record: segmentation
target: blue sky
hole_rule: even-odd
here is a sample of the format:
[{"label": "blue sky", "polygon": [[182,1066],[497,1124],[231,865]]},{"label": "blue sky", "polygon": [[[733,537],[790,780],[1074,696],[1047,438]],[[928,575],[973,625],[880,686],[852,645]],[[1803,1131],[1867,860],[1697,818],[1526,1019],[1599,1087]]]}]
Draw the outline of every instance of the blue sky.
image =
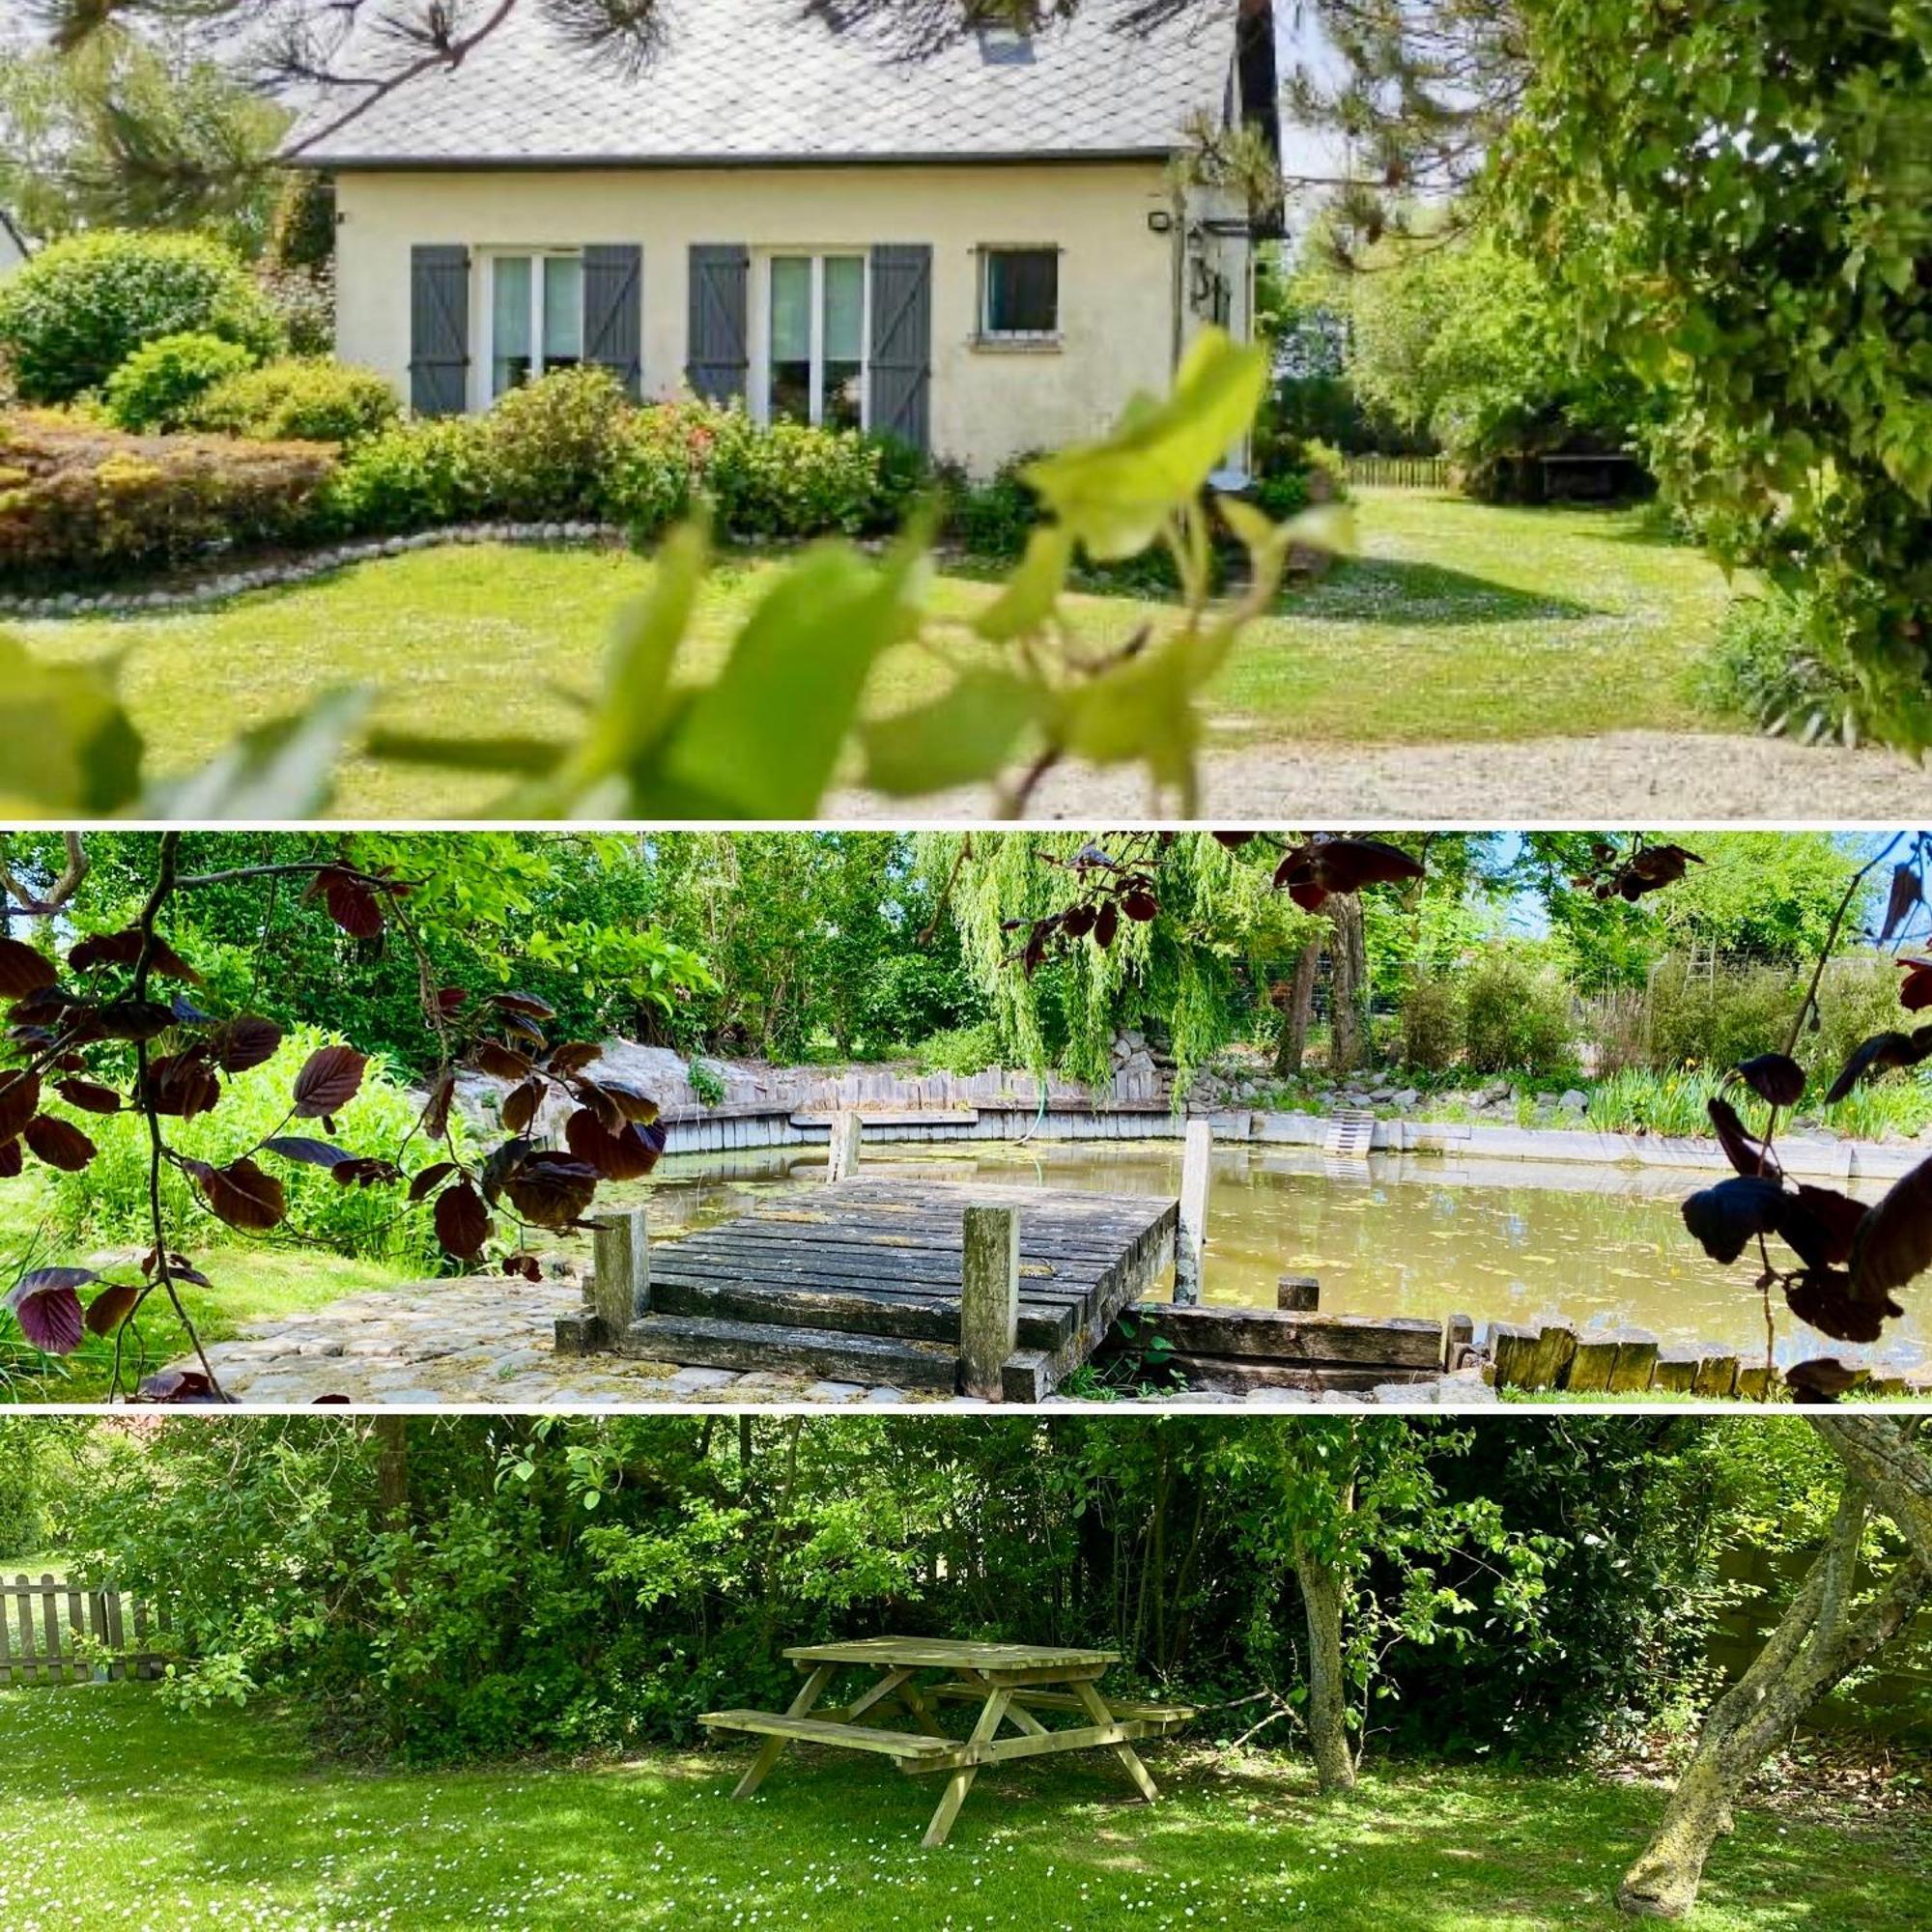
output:
[{"label": "blue sky", "polygon": [[[1503,925],[1508,931],[1535,937],[1547,936],[1550,927],[1545,907],[1535,893],[1523,892],[1511,896],[1501,907]],[[1896,831],[1848,831],[1833,834],[1834,842],[1863,860],[1872,856],[1892,839],[1909,838],[1911,834],[1903,829]],[[1511,864],[1522,853],[1525,836],[1520,832],[1502,832],[1494,835],[1497,867]],[[1687,833],[1675,835],[1680,840],[1695,848],[1695,834]],[[1665,830],[1655,835],[1665,838],[1674,836]]]}]

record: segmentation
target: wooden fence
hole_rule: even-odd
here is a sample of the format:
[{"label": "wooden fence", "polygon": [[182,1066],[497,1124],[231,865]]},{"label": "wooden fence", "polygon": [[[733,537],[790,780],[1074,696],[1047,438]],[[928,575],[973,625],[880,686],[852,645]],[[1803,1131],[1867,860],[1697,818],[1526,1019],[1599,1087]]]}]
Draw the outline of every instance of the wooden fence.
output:
[{"label": "wooden fence", "polygon": [[1354,455],[1347,458],[1347,480],[1350,485],[1440,490],[1450,488],[1452,481],[1452,466],[1446,457],[1422,455]]},{"label": "wooden fence", "polygon": [[158,1638],[172,1627],[168,1609],[124,1597],[119,1589],[90,1590],[44,1573],[37,1582],[20,1574],[11,1582],[0,1577],[0,1687],[21,1684],[57,1684],[100,1678],[157,1678],[167,1658]]}]

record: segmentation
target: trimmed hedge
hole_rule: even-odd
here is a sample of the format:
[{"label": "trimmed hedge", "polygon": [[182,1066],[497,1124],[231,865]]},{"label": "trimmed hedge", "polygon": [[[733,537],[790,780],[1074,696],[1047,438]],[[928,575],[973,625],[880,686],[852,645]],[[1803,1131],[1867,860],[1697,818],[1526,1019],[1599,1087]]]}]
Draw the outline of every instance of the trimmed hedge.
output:
[{"label": "trimmed hedge", "polygon": [[133,437],[61,418],[22,413],[0,423],[0,580],[22,587],[50,586],[176,567],[222,550],[300,540],[316,530],[318,504],[333,460],[326,446],[189,437]]},{"label": "trimmed hedge", "polygon": [[[1003,558],[1019,553],[1040,509],[1014,461],[985,485],[935,470],[919,453],[887,440],[787,423],[759,427],[741,411],[690,402],[637,407],[603,370],[566,370],[510,393],[486,415],[401,420],[393,395],[377,374],[322,360],[288,358],[229,375],[195,400],[193,422],[232,436],[120,437],[76,412],[0,418],[0,585],[54,588],[178,564],[253,544],[316,543],[355,536],[398,536],[488,520],[614,523],[644,543],[708,501],[724,535],[756,541],[896,531],[916,499],[936,490],[947,507],[947,534],[972,553]],[[124,391],[168,386],[148,372],[164,364],[179,388],[185,381],[186,350],[156,343],[115,381]],[[1172,561],[1159,553],[1104,573],[1104,582],[1131,592],[1171,588]]]},{"label": "trimmed hedge", "polygon": [[143,346],[122,363],[107,384],[104,396],[105,411],[117,426],[131,433],[173,432],[197,426],[197,412],[211,388],[252,368],[256,358],[250,350],[213,334],[186,332],[161,337]]},{"label": "trimmed hedge", "polygon": [[218,243],[197,236],[109,230],[71,237],[43,248],[0,286],[0,349],[8,357],[17,394],[27,403],[63,403],[105,384],[135,351],[161,337],[189,333],[213,335],[246,348],[258,361],[282,349],[282,330],[272,308],[239,257]]},{"label": "trimmed hedge", "polygon": [[375,371],[318,357],[289,357],[227,377],[202,394],[190,414],[190,427],[266,440],[308,440],[348,444],[375,434],[399,419],[400,406],[386,381]]},{"label": "trimmed hedge", "polygon": [[322,506],[325,525],[332,532],[396,534],[471,520],[486,513],[493,499],[487,454],[473,419],[453,418],[398,422],[348,450],[327,484]]},{"label": "trimmed hedge", "polygon": [[332,525],[340,530],[398,533],[490,515],[615,522],[641,542],[657,535],[706,497],[725,534],[746,539],[790,539],[894,529],[928,476],[923,465],[875,438],[789,424],[757,426],[742,412],[695,403],[632,406],[605,371],[559,372],[505,396],[487,415],[403,422],[347,451],[327,493]]}]

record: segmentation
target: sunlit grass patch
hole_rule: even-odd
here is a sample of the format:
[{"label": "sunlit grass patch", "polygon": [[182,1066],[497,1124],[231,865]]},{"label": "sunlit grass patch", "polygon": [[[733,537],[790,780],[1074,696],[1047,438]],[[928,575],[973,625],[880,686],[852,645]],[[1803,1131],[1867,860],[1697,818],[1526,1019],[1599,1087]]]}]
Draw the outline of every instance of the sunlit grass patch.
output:
[{"label": "sunlit grass patch", "polygon": [[[1690,676],[1729,598],[1721,574],[1693,550],[1656,539],[1641,512],[1505,509],[1420,492],[1369,492],[1359,509],[1363,558],[1286,596],[1276,613],[1253,625],[1207,700],[1218,741],[1421,742],[1693,726]],[[427,735],[568,735],[595,690],[615,614],[650,583],[650,562],[620,551],[477,546],[422,550],[202,610],[22,626],[32,650],[55,659],[124,657],[124,691],[158,772],[177,772],[210,758],[237,729],[290,714],[327,687],[367,682],[383,692],[378,724]],[[348,816],[460,815],[487,806],[499,781],[355,759],[345,767],[336,810]],[[688,657],[694,673],[713,668],[782,558],[726,557],[703,601]],[[1070,597],[1084,641],[1095,654],[1120,645],[1161,611],[1129,597]],[[880,665],[867,702],[887,714],[937,692],[942,675],[927,651],[903,647]],[[997,593],[978,571],[941,578],[934,600],[943,613],[966,615]]]},{"label": "sunlit grass patch", "polygon": [[[1140,1807],[1106,1754],[1011,1764],[980,1775],[947,1848],[925,1853],[917,1844],[934,1787],[878,1763],[794,1749],[752,1803],[728,1800],[745,1752],[647,1750],[623,1761],[413,1773],[335,1766],[310,1757],[291,1724],[263,1711],[171,1714],[145,1685],[0,1692],[0,1919],[16,1924],[474,1925],[876,1928],[888,1924],[1094,1928],[1127,1923],[1236,1928],[1318,1925],[1345,1932],[1525,1932],[1617,1925],[1613,1884],[1656,1817],[1661,1793],[1583,1777],[1377,1763],[1350,1801],[1321,1800],[1302,1762],[1179,1746],[1150,1751],[1163,1802]],[[1932,1910],[1932,1879],[1896,1839],[1791,1824],[1747,1809],[1714,1854],[1692,1932],[1832,1926],[1857,1932],[1922,1921]],[[50,1827],[46,1794],[60,1794],[58,1824]]]}]

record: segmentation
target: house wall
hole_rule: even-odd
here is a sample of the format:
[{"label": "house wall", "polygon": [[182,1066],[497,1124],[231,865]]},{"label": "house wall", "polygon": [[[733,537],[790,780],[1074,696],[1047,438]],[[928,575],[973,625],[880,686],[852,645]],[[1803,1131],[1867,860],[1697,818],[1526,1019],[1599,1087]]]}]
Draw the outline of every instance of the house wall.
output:
[{"label": "house wall", "polygon": [[[462,243],[473,248],[635,242],[643,247],[644,393],[667,399],[681,391],[687,355],[688,247],[696,242],[747,242],[754,252],[753,335],[758,341],[760,249],[866,248],[876,242],[929,242],[934,249],[932,448],[983,473],[1013,454],[1091,437],[1106,429],[1134,391],[1167,387],[1176,344],[1176,236],[1151,232],[1148,216],[1173,205],[1162,165],[1140,163],[622,171],[343,173],[339,180],[338,351],[343,358],[374,366],[409,392],[410,249],[416,243]],[[1055,244],[1062,252],[1062,346],[1048,352],[976,347],[979,245]]]}]

